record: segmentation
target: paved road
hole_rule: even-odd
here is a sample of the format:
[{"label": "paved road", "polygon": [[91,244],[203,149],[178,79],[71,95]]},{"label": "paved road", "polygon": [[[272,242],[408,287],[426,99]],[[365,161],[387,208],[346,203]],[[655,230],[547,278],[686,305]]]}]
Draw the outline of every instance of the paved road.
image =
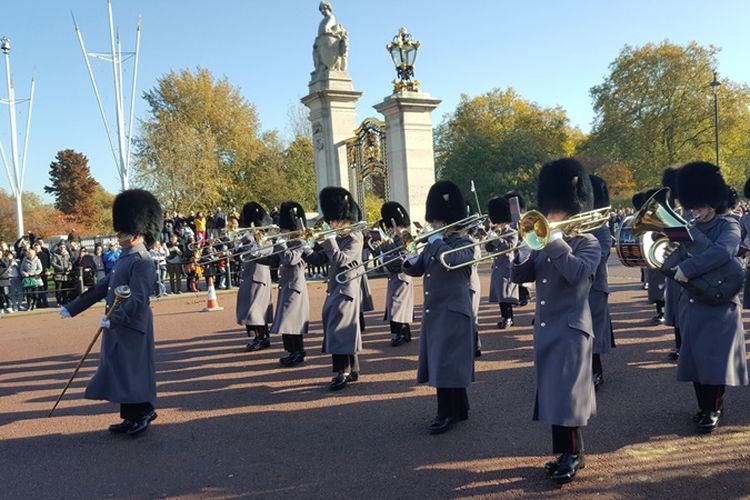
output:
[{"label": "paved road", "polygon": [[531,421],[533,395],[531,306],[517,310],[518,326],[508,331],[496,330],[497,308],[483,301],[480,317],[484,353],[477,363],[477,381],[470,390],[471,417],[448,434],[430,437],[425,429],[435,412],[434,390],[414,384],[419,340],[398,348],[389,347],[387,324],[381,321],[385,281],[371,280],[379,311],[368,314],[362,359],[363,378],[337,394],[325,390],[331,375],[329,357],[321,354],[320,310],[324,296],[323,284],[310,284],[313,327],[306,364],[294,369],[279,368],[280,339],[275,339],[273,349],[251,354],[243,351],[246,339],[233,320],[234,294],[219,295],[224,312],[202,313],[204,295],[154,302],[159,390],[158,417],[148,434],[134,441],[102,430],[117,419],[115,405],[82,400],[83,386],[96,367],[96,355],[90,359],[53,418],[44,418],[94,331],[101,311],[93,310],[71,320],[59,320],[53,311],[0,319],[0,498],[155,497],[439,498],[473,496],[557,496],[723,498],[750,496],[750,387],[728,390],[726,417],[716,434],[695,436],[691,416],[696,409],[691,385],[675,382],[675,365],[665,360],[673,341],[670,329],[651,325],[653,313],[637,283],[637,271],[611,263],[611,301],[618,348],[603,359],[606,383],[598,394],[598,415],[584,432],[589,463],[577,481],[560,489],[546,477],[540,466],[550,457],[550,428]]}]

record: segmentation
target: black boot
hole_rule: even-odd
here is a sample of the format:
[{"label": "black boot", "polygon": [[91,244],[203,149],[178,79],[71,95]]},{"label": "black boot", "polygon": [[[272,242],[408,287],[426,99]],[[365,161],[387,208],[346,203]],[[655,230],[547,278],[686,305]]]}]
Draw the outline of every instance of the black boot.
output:
[{"label": "black boot", "polygon": [[559,484],[565,484],[571,482],[575,477],[579,469],[583,469],[585,466],[585,460],[582,453],[574,453],[566,452],[561,455],[558,460],[556,469],[552,473],[552,479]]},{"label": "black boot", "polygon": [[334,377],[333,377],[329,387],[331,391],[337,391],[343,389],[347,384],[349,380],[349,374],[344,372],[340,372]]}]

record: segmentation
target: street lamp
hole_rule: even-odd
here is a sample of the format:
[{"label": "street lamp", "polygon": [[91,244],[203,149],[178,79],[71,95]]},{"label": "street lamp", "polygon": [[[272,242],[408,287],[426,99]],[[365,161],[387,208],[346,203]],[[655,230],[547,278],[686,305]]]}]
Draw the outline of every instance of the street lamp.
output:
[{"label": "street lamp", "polygon": [[720,152],[719,129],[719,119],[718,96],[719,86],[720,88],[721,84],[717,77],[717,73],[715,70],[713,73],[713,81],[709,84],[713,92],[714,102],[715,148],[716,165],[719,166]]},{"label": "street lamp", "polygon": [[394,89],[394,93],[406,91],[419,92],[419,80],[411,80],[414,75],[414,65],[419,47],[420,47],[420,42],[413,39],[405,27],[401,27],[398,33],[386,47],[387,50],[390,54],[397,71],[397,80],[393,80]]}]

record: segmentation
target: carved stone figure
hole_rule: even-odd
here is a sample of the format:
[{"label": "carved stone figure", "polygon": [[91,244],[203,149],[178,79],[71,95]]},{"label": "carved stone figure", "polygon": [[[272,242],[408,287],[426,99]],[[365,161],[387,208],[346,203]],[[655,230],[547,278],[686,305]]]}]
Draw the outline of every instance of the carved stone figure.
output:
[{"label": "carved stone figure", "polygon": [[313,56],[315,72],[319,72],[328,70],[339,71],[346,71],[348,54],[348,31],[341,25],[336,23],[331,4],[327,0],[323,0],[319,5],[319,9],[323,17],[318,29],[318,33],[313,46]]}]

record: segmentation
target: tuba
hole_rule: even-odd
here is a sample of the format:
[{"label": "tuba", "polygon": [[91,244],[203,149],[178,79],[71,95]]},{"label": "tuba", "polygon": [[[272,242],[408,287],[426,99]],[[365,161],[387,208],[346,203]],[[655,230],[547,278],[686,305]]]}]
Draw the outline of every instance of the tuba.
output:
[{"label": "tuba", "polygon": [[[658,269],[672,279],[676,273],[672,270],[685,260],[708,249],[711,243],[703,234],[697,231],[692,233],[689,241],[680,242],[676,244],[670,241],[666,234],[672,230],[683,230],[689,232],[693,224],[687,221],[668,204],[670,189],[666,186],[652,195],[632,218],[632,235],[645,239],[648,235],[656,248],[647,249],[654,255],[654,259],[646,259],[648,266]],[[744,266],[738,257],[734,256],[727,262],[687,282],[678,282],[688,293],[690,297],[709,305],[716,305],[729,302],[734,299],[743,287],[746,273]],[[618,255],[620,255],[620,250],[618,245]]]}]

